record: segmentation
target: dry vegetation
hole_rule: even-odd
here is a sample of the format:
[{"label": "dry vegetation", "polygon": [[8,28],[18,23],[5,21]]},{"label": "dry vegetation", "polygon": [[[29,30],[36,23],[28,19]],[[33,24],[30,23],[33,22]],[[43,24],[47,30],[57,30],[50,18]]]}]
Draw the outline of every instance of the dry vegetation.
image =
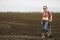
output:
[{"label": "dry vegetation", "polygon": [[[21,36],[22,35],[22,36],[25,36],[26,35],[26,36],[38,36],[39,37],[41,36],[42,30],[41,30],[41,25],[40,22],[41,22],[41,13],[37,12],[36,13],[33,13],[33,12],[32,13],[19,13],[19,12],[16,12],[16,13],[7,12],[7,13],[5,13],[3,12],[3,13],[0,12],[0,36],[6,36],[7,35],[7,36],[10,35],[11,36],[11,35],[14,36],[14,35],[18,35]],[[59,40],[59,37],[60,37],[60,18],[59,17],[60,17],[60,14],[59,13],[53,13],[52,30],[53,33],[56,36],[56,39],[55,40]],[[15,40],[15,39],[18,40],[21,39],[21,40],[37,40],[37,39],[22,39],[22,38],[2,38],[2,37],[0,37],[0,40],[8,40],[11,39],[11,40]],[[38,40],[39,40],[39,39]]]}]

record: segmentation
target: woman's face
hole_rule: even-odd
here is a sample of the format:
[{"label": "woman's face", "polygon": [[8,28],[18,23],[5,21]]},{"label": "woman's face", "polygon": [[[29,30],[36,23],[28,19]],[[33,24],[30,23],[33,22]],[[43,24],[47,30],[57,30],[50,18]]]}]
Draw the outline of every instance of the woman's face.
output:
[{"label": "woman's face", "polygon": [[44,5],[43,10],[46,11],[47,9],[46,5],[45,7]]}]

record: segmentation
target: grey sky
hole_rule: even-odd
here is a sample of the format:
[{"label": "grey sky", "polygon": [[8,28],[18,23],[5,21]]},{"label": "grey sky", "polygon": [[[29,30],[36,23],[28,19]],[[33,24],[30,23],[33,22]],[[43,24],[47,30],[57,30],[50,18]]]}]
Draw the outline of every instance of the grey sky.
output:
[{"label": "grey sky", "polygon": [[60,12],[60,7],[59,3],[60,5],[60,0],[0,0],[0,11],[13,11],[17,12],[15,11],[24,12],[30,12],[35,11],[33,12],[38,11],[42,11],[42,7],[45,5],[49,6],[48,7],[48,10],[58,12]]}]

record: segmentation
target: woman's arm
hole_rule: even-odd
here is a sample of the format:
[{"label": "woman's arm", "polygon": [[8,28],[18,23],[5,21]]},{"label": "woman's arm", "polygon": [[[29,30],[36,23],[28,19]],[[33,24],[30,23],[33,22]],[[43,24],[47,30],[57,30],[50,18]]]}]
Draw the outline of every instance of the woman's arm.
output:
[{"label": "woman's arm", "polygon": [[53,16],[52,15],[50,12],[50,20],[48,21],[52,21]]}]

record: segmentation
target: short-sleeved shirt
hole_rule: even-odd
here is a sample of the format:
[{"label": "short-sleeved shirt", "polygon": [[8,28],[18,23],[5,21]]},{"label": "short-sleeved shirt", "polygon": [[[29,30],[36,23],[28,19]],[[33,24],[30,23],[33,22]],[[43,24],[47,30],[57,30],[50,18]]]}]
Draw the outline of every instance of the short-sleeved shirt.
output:
[{"label": "short-sleeved shirt", "polygon": [[45,12],[44,10],[42,14],[43,19],[47,18],[45,19],[49,20],[50,18],[50,17],[52,14],[48,11]]}]

